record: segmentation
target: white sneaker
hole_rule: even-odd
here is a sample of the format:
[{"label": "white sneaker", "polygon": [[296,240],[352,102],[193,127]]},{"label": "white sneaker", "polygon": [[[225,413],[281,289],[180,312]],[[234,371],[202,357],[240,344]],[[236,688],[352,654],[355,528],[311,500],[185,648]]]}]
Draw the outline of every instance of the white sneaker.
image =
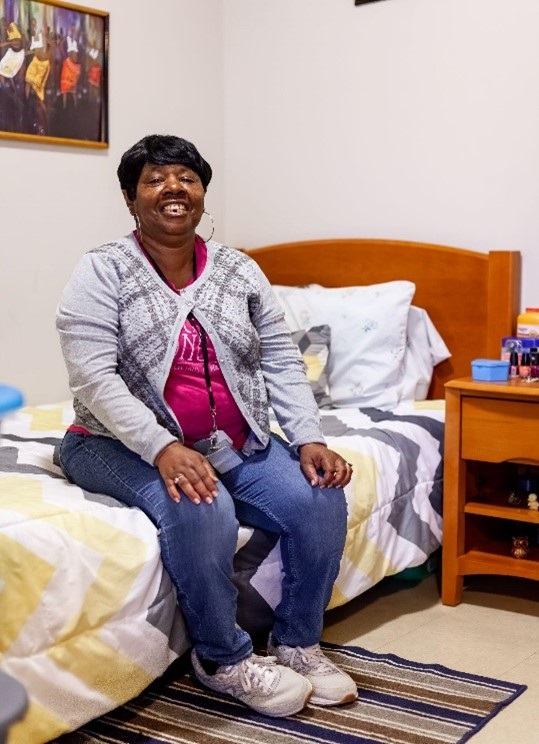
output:
[{"label": "white sneaker", "polygon": [[274,647],[268,645],[268,653],[274,654],[278,663],[289,667],[305,677],[313,685],[313,693],[309,702],[316,705],[325,706],[337,705],[355,701],[358,696],[357,686],[351,677],[332,662],[325,656],[319,644],[304,648],[281,645]]},{"label": "white sneaker", "polygon": [[236,664],[220,666],[214,674],[208,674],[203,668],[194,649],[191,656],[194,671],[199,681],[207,687],[221,693],[227,694],[239,700],[260,713],[274,717],[285,717],[298,712],[304,708],[312,693],[312,685],[307,679],[289,668],[277,664],[275,657],[261,657],[254,654]]}]

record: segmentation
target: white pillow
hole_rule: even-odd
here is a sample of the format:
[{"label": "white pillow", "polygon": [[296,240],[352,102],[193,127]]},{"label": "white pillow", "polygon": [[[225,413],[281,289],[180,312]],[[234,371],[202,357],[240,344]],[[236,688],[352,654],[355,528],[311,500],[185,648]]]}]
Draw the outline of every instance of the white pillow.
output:
[{"label": "white pillow", "polygon": [[407,340],[403,363],[397,384],[398,401],[426,400],[430,385],[433,371],[435,365],[449,358],[451,355],[446,345],[429,316],[426,310],[412,305],[409,311],[407,329]]},{"label": "white pillow", "polygon": [[285,318],[291,330],[326,324],[331,328],[331,349],[329,359],[329,390],[333,405],[339,407],[353,406],[391,408],[399,402],[396,384],[400,376],[406,344],[406,333],[408,314],[415,288],[412,282],[403,280],[371,285],[339,288],[326,288],[316,284],[303,287],[272,286],[285,313]]}]

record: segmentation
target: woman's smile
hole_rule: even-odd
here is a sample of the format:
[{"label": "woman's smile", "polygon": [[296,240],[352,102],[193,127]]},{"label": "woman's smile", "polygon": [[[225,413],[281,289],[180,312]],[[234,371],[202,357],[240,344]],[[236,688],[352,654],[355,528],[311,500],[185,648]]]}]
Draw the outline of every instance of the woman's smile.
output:
[{"label": "woman's smile", "polygon": [[163,206],[162,211],[168,214],[174,215],[178,215],[183,214],[187,212],[187,207],[184,203],[173,202],[172,203],[168,203]]}]

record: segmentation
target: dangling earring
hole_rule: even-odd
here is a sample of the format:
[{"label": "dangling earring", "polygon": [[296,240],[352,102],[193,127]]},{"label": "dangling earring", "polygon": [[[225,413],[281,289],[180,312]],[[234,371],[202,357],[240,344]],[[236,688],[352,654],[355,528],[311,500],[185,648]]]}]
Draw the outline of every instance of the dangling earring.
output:
[{"label": "dangling earring", "polygon": [[136,230],[139,236],[140,238],[141,236],[140,224],[139,220],[138,215],[134,210],[130,210],[131,216],[134,218]]},{"label": "dangling earring", "polygon": [[206,239],[202,240],[206,243],[210,241],[214,233],[215,229],[215,228],[213,216],[208,211],[204,210],[203,214],[207,215],[210,218],[212,227],[210,236]]}]

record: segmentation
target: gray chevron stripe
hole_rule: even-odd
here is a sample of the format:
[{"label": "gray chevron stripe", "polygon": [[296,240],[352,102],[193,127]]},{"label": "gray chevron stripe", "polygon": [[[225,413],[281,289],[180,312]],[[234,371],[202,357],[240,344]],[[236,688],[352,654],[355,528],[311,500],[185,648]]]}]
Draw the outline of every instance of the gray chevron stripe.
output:
[{"label": "gray chevron stripe", "polygon": [[[397,469],[397,481],[394,498],[391,505],[391,510],[387,520],[394,528],[399,536],[416,545],[429,545],[433,551],[440,543],[428,524],[423,521],[414,509],[412,500],[402,497],[407,495],[414,490],[418,483],[415,466],[420,450],[419,446],[409,438],[395,431],[382,430],[375,427],[363,428],[349,427],[336,417],[329,415],[322,418],[322,426],[324,435],[329,437],[350,435],[363,436],[377,440],[383,444],[390,447],[399,454],[399,463]],[[433,490],[441,494],[441,479],[438,469],[433,475],[433,488],[428,498],[432,503]],[[407,416],[408,421],[421,426],[423,417],[416,418]],[[399,420],[399,417],[389,414],[389,420]],[[371,411],[367,409],[362,409],[362,413],[369,415]],[[377,410],[377,414],[383,413]]]}]

